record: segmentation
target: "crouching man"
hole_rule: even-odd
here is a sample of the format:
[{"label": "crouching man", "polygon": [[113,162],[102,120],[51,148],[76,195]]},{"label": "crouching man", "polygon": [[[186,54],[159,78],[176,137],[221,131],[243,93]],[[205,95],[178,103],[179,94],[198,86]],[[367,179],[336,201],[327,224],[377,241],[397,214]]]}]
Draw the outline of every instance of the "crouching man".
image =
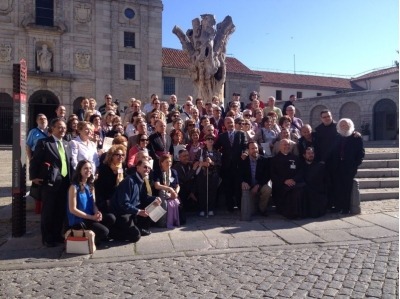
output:
[{"label": "crouching man", "polygon": [[157,205],[161,205],[161,199],[158,197],[148,195],[145,182],[151,170],[150,163],[145,159],[138,161],[136,168],[136,172],[124,179],[118,186],[111,201],[112,210],[116,217],[115,225],[110,233],[113,238],[119,240],[128,240],[132,242],[138,242],[141,236],[146,236],[152,233],[149,231],[150,219],[148,214],[145,209],[149,204],[155,200]]},{"label": "crouching man", "polygon": [[249,190],[251,198],[251,214],[254,214],[258,212],[266,216],[267,208],[272,191],[268,183],[270,179],[270,159],[259,155],[259,151],[258,144],[251,140],[248,144],[248,156],[244,160],[240,161],[241,186],[243,191]]}]

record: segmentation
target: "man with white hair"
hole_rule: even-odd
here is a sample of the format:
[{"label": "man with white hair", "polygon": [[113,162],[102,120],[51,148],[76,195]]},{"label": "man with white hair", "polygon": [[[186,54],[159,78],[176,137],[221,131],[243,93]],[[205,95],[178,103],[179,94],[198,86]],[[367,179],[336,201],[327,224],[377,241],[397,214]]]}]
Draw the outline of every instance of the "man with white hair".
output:
[{"label": "man with white hair", "polygon": [[338,132],[333,149],[332,158],[333,174],[334,172],[333,183],[335,198],[335,207],[339,210],[341,214],[350,214],[350,205],[353,180],[357,172],[358,166],[362,163],[365,153],[363,144],[363,140],[354,134],[354,124],[351,119],[343,118],[338,121],[337,126],[337,132]]}]

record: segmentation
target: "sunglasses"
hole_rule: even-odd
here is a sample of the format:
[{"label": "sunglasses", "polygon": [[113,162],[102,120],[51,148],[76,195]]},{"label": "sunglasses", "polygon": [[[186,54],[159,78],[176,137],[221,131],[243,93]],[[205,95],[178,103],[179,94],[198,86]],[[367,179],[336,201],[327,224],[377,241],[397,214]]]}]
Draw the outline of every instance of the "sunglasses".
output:
[{"label": "sunglasses", "polygon": [[211,141],[209,140],[214,141],[214,139],[212,138],[206,138],[206,141]]}]

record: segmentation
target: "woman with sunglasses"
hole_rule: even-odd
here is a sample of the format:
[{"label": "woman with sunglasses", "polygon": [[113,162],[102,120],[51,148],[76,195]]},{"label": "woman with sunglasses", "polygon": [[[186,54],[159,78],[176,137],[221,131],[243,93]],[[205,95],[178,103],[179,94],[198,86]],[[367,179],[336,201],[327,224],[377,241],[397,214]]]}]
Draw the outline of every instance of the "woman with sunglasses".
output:
[{"label": "woman with sunglasses", "polygon": [[105,218],[105,225],[110,228],[113,223],[115,222],[115,218],[110,209],[110,202],[116,188],[119,184],[125,177],[124,164],[125,157],[126,153],[126,147],[121,144],[117,144],[119,145],[114,145],[107,151],[106,156],[102,164],[100,164],[99,169],[98,176],[95,182],[95,186],[97,202],[98,209],[103,213],[103,218]]},{"label": "woman with sunglasses", "polygon": [[145,134],[138,134],[136,140],[137,144],[130,148],[130,149],[128,153],[127,162],[127,167],[129,168],[134,167],[136,158],[136,154],[141,151],[148,151],[147,147],[149,142],[148,136]]},{"label": "woman with sunglasses", "polygon": [[217,191],[220,179],[219,174],[219,169],[221,165],[221,154],[214,147],[214,143],[215,137],[211,134],[205,136],[205,144],[203,148],[199,151],[197,153],[194,161],[199,162],[199,169],[196,181],[199,199],[200,216],[203,217],[208,213],[207,216],[214,216],[215,205],[217,196]]}]

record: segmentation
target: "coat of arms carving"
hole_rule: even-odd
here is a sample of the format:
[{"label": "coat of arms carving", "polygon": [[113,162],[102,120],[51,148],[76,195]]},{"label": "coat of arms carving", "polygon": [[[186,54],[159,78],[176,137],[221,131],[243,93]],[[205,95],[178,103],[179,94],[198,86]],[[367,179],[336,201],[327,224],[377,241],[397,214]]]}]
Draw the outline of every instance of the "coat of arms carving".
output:
[{"label": "coat of arms carving", "polygon": [[10,13],[13,9],[13,0],[3,0],[1,1],[0,2],[0,14],[6,14]]},{"label": "coat of arms carving", "polygon": [[6,62],[11,60],[11,55],[12,49],[11,44],[7,43],[3,43],[1,44],[0,45],[0,62]]},{"label": "coat of arms carving", "polygon": [[87,70],[85,69],[90,69],[90,64],[91,56],[88,50],[78,50],[75,54],[75,66],[80,69]]},{"label": "coat of arms carving", "polygon": [[86,23],[91,21],[91,7],[88,5],[80,4],[76,6],[75,7],[75,20],[76,20],[80,23]]}]

